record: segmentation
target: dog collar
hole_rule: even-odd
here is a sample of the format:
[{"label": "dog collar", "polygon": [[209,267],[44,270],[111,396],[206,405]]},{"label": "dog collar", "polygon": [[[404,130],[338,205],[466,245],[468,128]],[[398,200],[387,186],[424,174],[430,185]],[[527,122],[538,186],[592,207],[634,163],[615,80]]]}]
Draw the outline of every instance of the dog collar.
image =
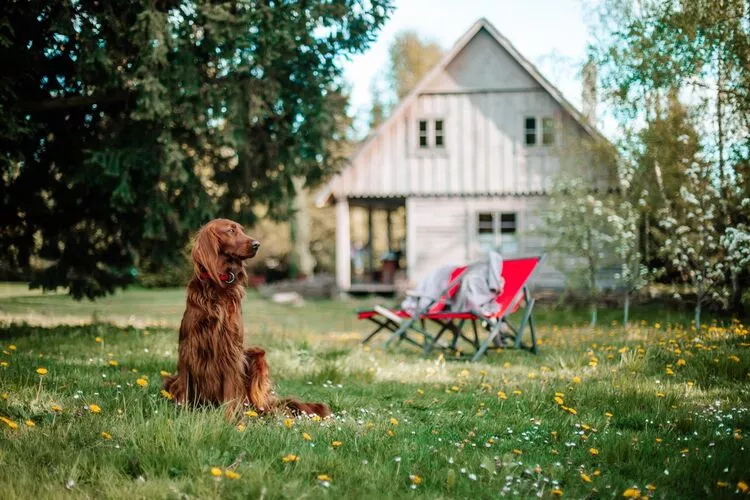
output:
[{"label": "dog collar", "polygon": [[[236,278],[235,273],[231,272],[219,274],[219,280],[225,283],[230,284],[235,282]],[[209,278],[209,274],[204,271],[199,274],[200,280],[205,280]]]}]

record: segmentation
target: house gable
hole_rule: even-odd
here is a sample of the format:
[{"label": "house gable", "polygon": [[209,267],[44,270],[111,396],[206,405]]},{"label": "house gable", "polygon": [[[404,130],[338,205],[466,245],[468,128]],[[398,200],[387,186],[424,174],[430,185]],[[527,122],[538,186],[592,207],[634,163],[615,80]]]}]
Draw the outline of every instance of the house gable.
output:
[{"label": "house gable", "polygon": [[483,26],[471,40],[424,89],[424,92],[444,92],[488,90],[541,89],[539,84],[509,53]]},{"label": "house gable", "polygon": [[[319,193],[318,201],[321,205],[332,198],[349,197],[522,195],[546,193],[560,165],[559,146],[565,147],[585,136],[601,138],[599,134],[583,117],[488,21],[481,19],[461,38],[444,58],[397,107],[390,116],[352,155],[348,166]],[[544,120],[554,119],[556,137],[553,146],[526,147],[524,124],[529,117],[534,118],[539,135]],[[419,129],[426,120],[429,136],[435,133],[437,120],[444,129],[444,148],[420,147]],[[430,137],[431,146],[436,141]]]}]

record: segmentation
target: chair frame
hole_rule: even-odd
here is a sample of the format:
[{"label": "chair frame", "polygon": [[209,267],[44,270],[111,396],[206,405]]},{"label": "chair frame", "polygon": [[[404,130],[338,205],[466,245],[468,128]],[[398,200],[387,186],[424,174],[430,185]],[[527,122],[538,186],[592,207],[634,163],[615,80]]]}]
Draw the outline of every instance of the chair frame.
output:
[{"label": "chair frame", "polygon": [[[475,351],[470,361],[476,362],[486,353],[495,339],[499,336],[502,341],[509,340],[513,343],[503,347],[528,350],[534,354],[538,353],[536,330],[532,313],[535,302],[530,293],[529,280],[545,257],[525,257],[519,260],[537,258],[537,263],[514,298],[501,314],[493,318],[489,318],[477,311],[461,311],[451,312],[440,310],[430,311],[438,301],[443,300],[448,304],[452,297],[449,292],[458,284],[463,276],[463,271],[446,286],[438,299],[431,299],[429,304],[410,316],[401,316],[392,310],[377,306],[373,309],[377,314],[370,315],[365,318],[379,326],[362,341],[364,345],[384,329],[393,332],[383,346],[388,349],[394,341],[405,341],[422,348],[425,355],[433,351],[436,346],[457,351],[458,340],[462,339],[474,347]],[[524,312],[518,328],[507,317],[523,307]],[[450,345],[441,344],[439,339],[449,332],[453,337]],[[431,334],[426,327],[428,321],[440,327],[437,333]],[[530,332],[531,344],[527,345],[521,340],[527,327]],[[422,344],[408,335],[410,330],[420,334],[423,339]],[[488,334],[486,339],[481,343],[478,323]],[[463,328],[468,320],[471,325],[472,338],[467,335]],[[502,332],[505,325],[511,333]]]}]

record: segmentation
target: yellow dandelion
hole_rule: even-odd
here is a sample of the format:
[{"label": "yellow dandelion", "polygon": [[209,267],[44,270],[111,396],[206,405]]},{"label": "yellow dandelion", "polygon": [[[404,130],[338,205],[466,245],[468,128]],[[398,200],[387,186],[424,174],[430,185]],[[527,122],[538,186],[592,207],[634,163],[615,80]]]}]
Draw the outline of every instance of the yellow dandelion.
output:
[{"label": "yellow dandelion", "polygon": [[598,456],[599,454],[599,450],[596,448],[590,448],[589,451],[590,455],[594,456]]},{"label": "yellow dandelion", "polygon": [[305,432],[302,435],[303,440],[308,441],[312,441],[312,437],[309,433]]},{"label": "yellow dandelion", "polygon": [[559,488],[555,488],[551,490],[551,494],[554,496],[560,497],[563,496],[563,490],[562,490]]},{"label": "yellow dandelion", "polygon": [[172,400],[173,399],[173,395],[169,392],[163,389],[160,392],[160,393],[164,398],[168,400]]},{"label": "yellow dandelion", "polygon": [[9,365],[9,363],[5,361],[1,361],[3,362],[0,362],[0,367],[5,368],[7,368]]},{"label": "yellow dandelion", "polygon": [[674,374],[673,370],[670,368],[666,368],[665,373],[669,376],[673,376]]},{"label": "yellow dandelion", "polygon": [[717,481],[716,486],[720,488],[725,488],[729,486],[729,483],[724,481]]},{"label": "yellow dandelion", "polygon": [[25,425],[30,428],[35,427],[36,424],[31,420],[30,419],[25,421]]},{"label": "yellow dandelion", "polygon": [[635,488],[628,488],[623,492],[622,496],[626,498],[640,498],[641,494],[639,489]]},{"label": "yellow dandelion", "polygon": [[571,414],[573,415],[577,415],[577,411],[573,408],[567,408],[566,411]]},{"label": "yellow dandelion", "polygon": [[505,392],[501,391],[500,390],[497,394],[498,398],[503,400],[507,400],[507,396]]},{"label": "yellow dandelion", "polygon": [[592,479],[587,474],[583,473],[581,473],[580,476],[583,482],[587,483],[591,483],[592,481]]},{"label": "yellow dandelion", "polygon": [[160,376],[164,377],[168,377],[171,376],[171,373],[167,371],[163,370],[160,371]]},{"label": "yellow dandelion", "polygon": [[281,458],[283,463],[297,462],[299,461],[299,457],[297,455],[293,454],[289,454]]},{"label": "yellow dandelion", "polygon": [[56,404],[52,404],[51,407],[52,411],[57,412],[62,412],[63,410],[64,409],[60,406]]},{"label": "yellow dandelion", "polygon": [[0,399],[5,400],[7,400],[9,396],[8,393],[3,393],[0,395]]},{"label": "yellow dandelion", "polygon": [[399,422],[396,418],[392,417],[390,420],[390,424],[394,426],[396,426],[400,423]]},{"label": "yellow dandelion", "polygon": [[137,385],[138,385],[143,388],[147,387],[148,386],[148,382],[147,380],[143,378],[140,378],[136,380]]},{"label": "yellow dandelion", "polygon": [[656,443],[660,443],[663,442],[663,439],[659,437],[658,437],[656,438],[655,439]]},{"label": "yellow dandelion", "polygon": [[414,474],[410,474],[409,477],[410,480],[413,485],[420,485],[422,482],[423,481],[421,476]]},{"label": "yellow dandelion", "polygon": [[582,380],[581,377],[577,376],[575,376],[572,378],[572,382],[575,384],[577,384],[581,383]]},{"label": "yellow dandelion", "polygon": [[686,360],[681,358],[677,360],[676,365],[677,366],[685,366],[686,364]]},{"label": "yellow dandelion", "polygon": [[101,412],[101,408],[97,405],[96,404],[92,404],[90,405],[89,406],[89,410],[91,413],[98,414]]},{"label": "yellow dandelion", "polygon": [[605,412],[605,416],[608,418],[612,418],[613,417],[613,413],[609,412]]},{"label": "yellow dandelion", "polygon": [[246,416],[250,418],[254,418],[258,417],[258,413],[255,411],[251,410],[244,412],[245,416]]},{"label": "yellow dandelion", "polygon": [[390,438],[391,437],[395,436],[395,432],[391,429],[389,429],[387,430],[387,434]]},{"label": "yellow dandelion", "polygon": [[109,360],[108,362],[109,366],[116,367],[120,364],[115,360]]},{"label": "yellow dandelion", "polygon": [[512,451],[516,456],[517,454],[517,456],[522,454],[523,452],[519,449],[513,449]]},{"label": "yellow dandelion", "polygon": [[333,441],[331,444],[331,446],[335,449],[343,445],[343,442],[339,441]]},{"label": "yellow dandelion", "polygon": [[96,337],[95,340],[96,343],[100,343],[104,341],[103,340],[101,337]]},{"label": "yellow dandelion", "polygon": [[317,476],[318,481],[325,482],[331,482],[332,480],[332,479],[329,475],[325,474],[321,474]]},{"label": "yellow dandelion", "polygon": [[654,491],[656,490],[656,486],[650,483],[646,485],[646,489],[649,491]]},{"label": "yellow dandelion", "polygon": [[102,431],[104,432],[101,432],[100,436],[106,440],[111,440],[112,438],[112,437],[109,433]]},{"label": "yellow dandelion", "polygon": [[41,376],[47,375],[48,371],[46,368],[41,367],[36,369],[36,373],[37,373]]},{"label": "yellow dandelion", "polygon": [[235,472],[230,470],[226,470],[223,475],[229,479],[234,480],[240,479],[241,475]]},{"label": "yellow dandelion", "polygon": [[216,467],[212,467],[210,470],[210,474],[214,477],[218,478],[222,476],[222,471],[220,468]]},{"label": "yellow dandelion", "polygon": [[311,420],[315,422],[321,421],[323,419],[318,415],[316,414],[311,417]]},{"label": "yellow dandelion", "polygon": [[734,355],[730,355],[729,357],[728,355],[728,359],[733,362],[738,363],[740,362],[740,358],[738,356]]},{"label": "yellow dandelion", "polygon": [[418,387],[417,392],[419,395],[424,395],[424,390],[420,388],[419,389]]},{"label": "yellow dandelion", "polygon": [[601,475],[601,471],[598,469],[596,469],[593,473],[593,474],[595,477],[599,477]]},{"label": "yellow dandelion", "polygon": [[559,405],[563,405],[564,404],[564,400],[560,397],[559,396],[555,396],[554,398],[554,402]]},{"label": "yellow dandelion", "polygon": [[247,427],[243,424],[241,423],[239,424],[238,424],[236,428],[237,428],[238,432],[244,432],[246,428]]},{"label": "yellow dandelion", "polygon": [[657,398],[664,398],[665,396],[665,394],[661,392],[657,392],[656,395]]},{"label": "yellow dandelion", "polygon": [[8,348],[11,351],[15,351],[17,349],[15,345],[9,345]]},{"label": "yellow dandelion", "polygon": [[522,394],[522,391],[517,389],[513,391],[513,394],[517,396]]},{"label": "yellow dandelion", "polygon": [[745,493],[750,489],[750,486],[744,481],[739,481],[737,484],[737,488],[740,492]]},{"label": "yellow dandelion", "polygon": [[291,429],[294,425],[294,420],[291,418],[286,418],[285,420],[284,418],[283,424],[285,427]]},{"label": "yellow dandelion", "polygon": [[7,418],[8,417],[0,417],[0,421],[4,422],[10,429],[16,429],[18,428],[18,424],[12,420]]}]

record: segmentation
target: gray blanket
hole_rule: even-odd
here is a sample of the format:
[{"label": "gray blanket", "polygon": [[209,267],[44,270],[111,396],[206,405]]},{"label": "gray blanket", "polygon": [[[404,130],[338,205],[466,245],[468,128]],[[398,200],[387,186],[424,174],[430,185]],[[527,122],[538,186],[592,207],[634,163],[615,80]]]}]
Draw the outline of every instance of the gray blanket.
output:
[{"label": "gray blanket", "polygon": [[[490,252],[486,261],[470,264],[462,276],[460,288],[455,298],[448,306],[448,310],[459,311],[472,311],[485,315],[490,315],[497,312],[499,307],[495,299],[502,291],[504,284],[504,280],[501,275],[502,269],[502,258],[497,252]],[[438,269],[425,278],[414,292],[402,302],[402,309],[413,315],[420,310],[430,305],[433,301],[438,300],[440,296],[448,287],[450,274],[457,266],[447,266]]]}]

